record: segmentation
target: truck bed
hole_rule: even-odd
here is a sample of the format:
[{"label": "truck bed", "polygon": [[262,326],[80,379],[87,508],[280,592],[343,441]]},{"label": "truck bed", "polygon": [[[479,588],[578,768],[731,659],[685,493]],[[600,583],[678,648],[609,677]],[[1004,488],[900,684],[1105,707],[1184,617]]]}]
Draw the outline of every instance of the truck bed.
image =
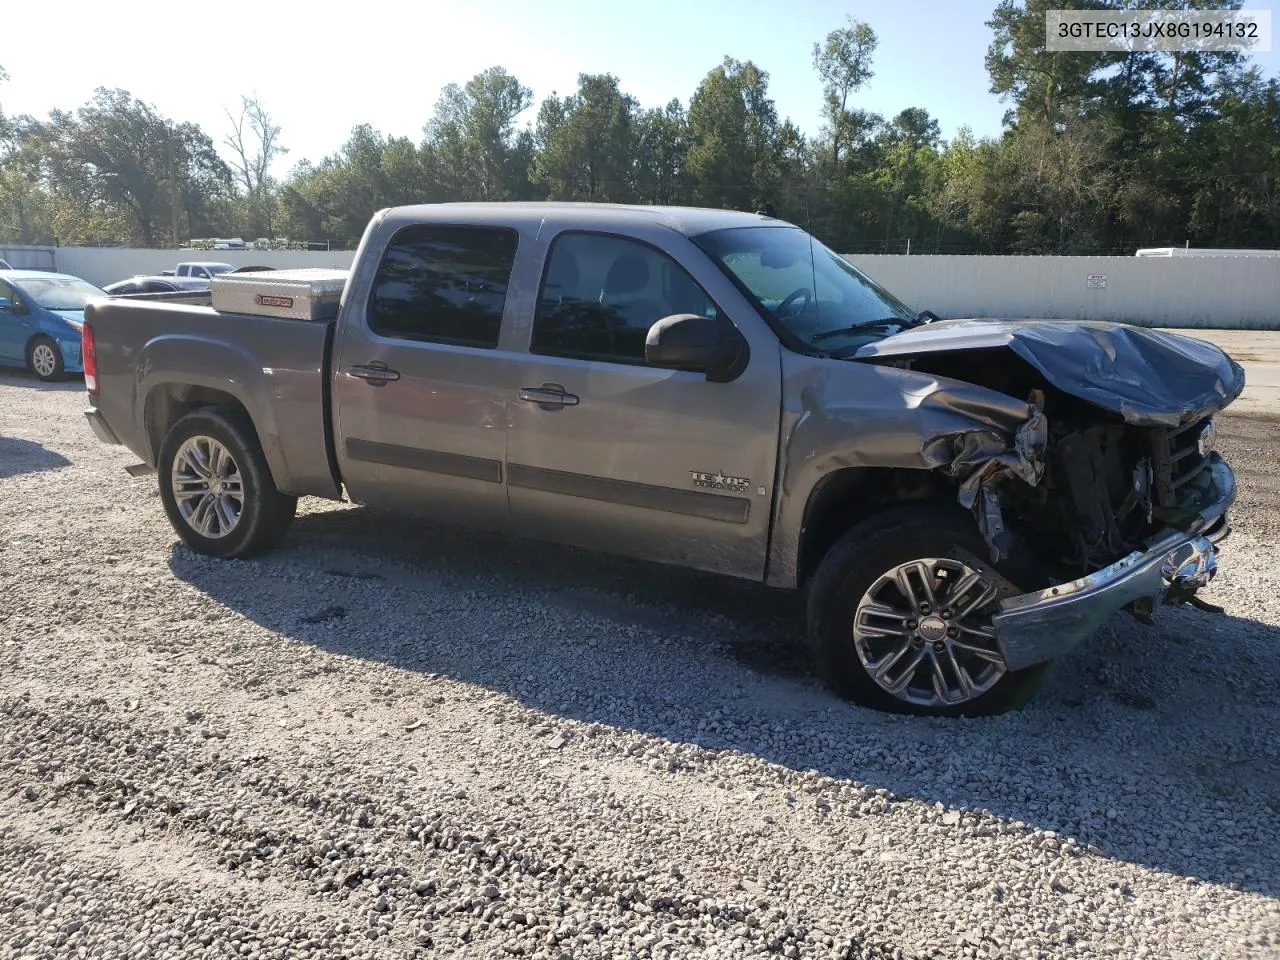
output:
[{"label": "truck bed", "polygon": [[166,425],[188,408],[202,403],[235,401],[247,411],[256,427],[277,487],[291,495],[340,496],[331,444],[329,374],[334,322],[285,319],[216,311],[212,306],[115,299],[93,301],[84,312],[95,338],[98,368],[97,410],[120,442],[153,467]]}]

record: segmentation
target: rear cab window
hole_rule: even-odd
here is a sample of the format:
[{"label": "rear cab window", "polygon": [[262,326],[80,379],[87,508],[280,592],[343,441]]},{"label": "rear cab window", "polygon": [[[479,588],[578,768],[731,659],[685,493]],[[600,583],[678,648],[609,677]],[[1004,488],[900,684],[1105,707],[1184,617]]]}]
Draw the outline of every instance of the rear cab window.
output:
[{"label": "rear cab window", "polygon": [[498,345],[503,312],[518,242],[518,231],[505,227],[440,224],[420,224],[403,227],[391,239],[379,264],[367,309],[367,323],[372,333],[389,338],[493,349]]}]

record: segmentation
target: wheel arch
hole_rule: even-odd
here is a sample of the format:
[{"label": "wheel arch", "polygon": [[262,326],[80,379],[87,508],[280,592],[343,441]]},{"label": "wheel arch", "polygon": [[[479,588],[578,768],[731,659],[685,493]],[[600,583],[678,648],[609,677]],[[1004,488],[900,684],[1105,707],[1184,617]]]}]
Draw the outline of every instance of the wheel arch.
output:
[{"label": "wheel arch", "polygon": [[31,365],[31,356],[35,346],[41,340],[48,341],[57,352],[56,357],[61,361],[64,371],[70,366],[66,352],[56,336],[46,330],[38,328],[24,341],[22,356],[23,361],[27,364]]},{"label": "wheel arch", "polygon": [[143,422],[152,464],[158,465],[160,450],[168,433],[181,418],[198,409],[212,408],[227,411],[241,418],[252,431],[266,459],[273,483],[278,483],[281,476],[286,475],[284,465],[274,458],[271,446],[264,442],[263,434],[247,404],[233,392],[207,385],[182,382],[163,382],[152,385],[146,394],[143,406]]},{"label": "wheel arch", "polygon": [[823,476],[810,492],[806,502],[796,551],[796,585],[802,587],[810,580],[827,552],[848,530],[888,508],[905,503],[946,503],[954,505],[954,488],[944,477],[931,470],[890,467],[850,467],[831,472]]}]

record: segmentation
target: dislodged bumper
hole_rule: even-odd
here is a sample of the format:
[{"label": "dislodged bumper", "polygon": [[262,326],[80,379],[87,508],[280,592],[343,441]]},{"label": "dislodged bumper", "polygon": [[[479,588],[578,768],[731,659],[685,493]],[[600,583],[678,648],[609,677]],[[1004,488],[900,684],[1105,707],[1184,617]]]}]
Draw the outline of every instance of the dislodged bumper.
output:
[{"label": "dislodged bumper", "polygon": [[1183,529],[1169,529],[1149,540],[1145,552],[1136,551],[1108,566],[1068,583],[1003,600],[992,624],[1009,670],[1017,670],[1060,657],[1093,635],[1108,618],[1135,601],[1149,601],[1152,609],[1167,599],[1176,603],[1208,583],[1216,571],[1216,545],[1229,531],[1225,516],[1236,496],[1235,478],[1229,466],[1217,454],[1211,454],[1210,485],[1215,495]]},{"label": "dislodged bumper", "polygon": [[120,445],[121,441],[116,435],[100,412],[94,408],[90,408],[83,411],[93,432],[99,441],[105,444]]}]

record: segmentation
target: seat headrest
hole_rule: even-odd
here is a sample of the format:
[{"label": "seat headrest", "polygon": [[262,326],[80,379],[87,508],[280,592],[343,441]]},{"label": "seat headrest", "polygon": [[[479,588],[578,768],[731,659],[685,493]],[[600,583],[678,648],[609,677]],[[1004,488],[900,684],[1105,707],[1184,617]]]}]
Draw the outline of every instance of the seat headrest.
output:
[{"label": "seat headrest", "polygon": [[637,253],[629,252],[619,255],[610,268],[606,277],[603,291],[605,295],[622,295],[634,293],[646,287],[649,281],[649,270],[646,258]]},{"label": "seat headrest", "polygon": [[576,258],[573,254],[563,250],[559,250],[553,255],[544,284],[549,291],[561,295],[575,289],[580,280],[580,268]]}]

